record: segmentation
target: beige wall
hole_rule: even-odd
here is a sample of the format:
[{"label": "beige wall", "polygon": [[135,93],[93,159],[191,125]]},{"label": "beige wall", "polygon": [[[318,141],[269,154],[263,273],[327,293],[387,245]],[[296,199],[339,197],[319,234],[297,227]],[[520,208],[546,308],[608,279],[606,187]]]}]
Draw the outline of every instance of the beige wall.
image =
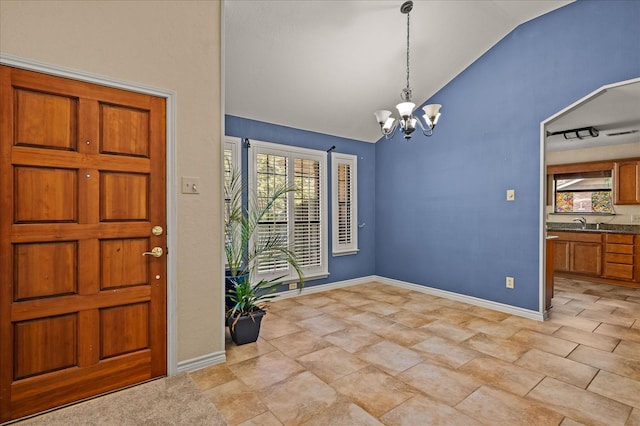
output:
[{"label": "beige wall", "polygon": [[640,141],[633,143],[601,147],[595,147],[582,149],[562,151],[546,151],[546,165],[566,164],[593,161],[627,158],[636,157],[640,157]]},{"label": "beige wall", "polygon": [[176,92],[177,176],[196,176],[201,178],[201,195],[177,195],[177,248],[170,256],[177,256],[177,290],[178,360],[182,361],[224,350],[222,321],[221,258],[221,171],[221,58],[220,29],[221,7],[219,1],[84,1],[0,0],[0,53],[158,88]]}]

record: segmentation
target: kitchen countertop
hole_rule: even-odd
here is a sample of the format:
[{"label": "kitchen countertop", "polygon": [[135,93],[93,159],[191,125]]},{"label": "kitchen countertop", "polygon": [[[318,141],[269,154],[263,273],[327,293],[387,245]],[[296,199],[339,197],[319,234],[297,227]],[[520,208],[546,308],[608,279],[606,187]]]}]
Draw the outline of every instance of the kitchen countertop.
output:
[{"label": "kitchen countertop", "polygon": [[580,223],[569,223],[547,222],[547,232],[560,231],[582,232],[595,233],[609,233],[632,234],[640,234],[640,225],[623,225],[601,224],[600,229],[596,229],[596,224],[587,224],[586,229],[582,229]]}]

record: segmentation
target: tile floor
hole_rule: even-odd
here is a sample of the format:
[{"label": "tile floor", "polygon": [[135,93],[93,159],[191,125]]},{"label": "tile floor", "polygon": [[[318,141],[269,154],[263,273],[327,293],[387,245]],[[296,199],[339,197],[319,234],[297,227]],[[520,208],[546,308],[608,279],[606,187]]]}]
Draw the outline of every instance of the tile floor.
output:
[{"label": "tile floor", "polygon": [[227,362],[191,373],[193,378],[232,425],[497,425],[640,425],[640,290],[556,277],[556,290],[550,320],[540,322],[374,282],[275,302],[264,319],[258,343],[236,346],[227,338]]}]

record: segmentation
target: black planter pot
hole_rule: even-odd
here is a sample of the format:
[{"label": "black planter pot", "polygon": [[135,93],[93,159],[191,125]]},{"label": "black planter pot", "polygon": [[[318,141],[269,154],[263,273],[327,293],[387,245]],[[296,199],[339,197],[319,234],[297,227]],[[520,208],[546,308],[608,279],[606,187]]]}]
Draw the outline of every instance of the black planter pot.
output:
[{"label": "black planter pot", "polygon": [[231,316],[227,317],[227,322],[232,340],[238,345],[241,345],[257,341],[259,335],[262,318],[266,313],[265,311],[258,311],[250,315],[242,316],[236,321],[237,316]]}]

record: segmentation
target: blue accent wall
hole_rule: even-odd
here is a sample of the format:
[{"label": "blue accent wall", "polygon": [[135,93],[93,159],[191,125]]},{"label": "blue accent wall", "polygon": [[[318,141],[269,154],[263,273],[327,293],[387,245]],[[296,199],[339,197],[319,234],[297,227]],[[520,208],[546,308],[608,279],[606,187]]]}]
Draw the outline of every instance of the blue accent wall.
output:
[{"label": "blue accent wall", "polygon": [[[235,116],[225,115],[226,135],[306,148],[325,151],[335,145],[335,152],[357,155],[358,185],[358,209],[359,223],[365,225],[358,229],[359,249],[358,254],[333,257],[331,253],[331,219],[328,220],[329,226],[328,232],[329,238],[328,252],[330,277],[323,279],[304,282],[306,287],[373,275],[375,270],[375,230],[376,226],[375,211],[375,144],[343,138],[252,120]],[[247,163],[247,147],[242,143],[243,170],[246,176],[248,170]],[[331,184],[329,178],[328,183],[329,198],[327,215],[331,218]],[[331,166],[331,155],[327,157],[327,175],[330,176]]]},{"label": "blue accent wall", "polygon": [[[426,102],[442,104],[442,117],[433,137],[415,136],[407,143],[399,133],[393,140],[381,139],[376,145],[376,274],[532,310],[539,310],[539,298],[540,122],[603,85],[640,76],[640,1],[578,1],[519,26]],[[515,290],[505,289],[505,276],[515,277]],[[516,189],[515,202],[506,202],[506,189]]]},{"label": "blue accent wall", "polygon": [[[539,307],[540,122],[602,86],[640,76],[640,1],[602,1],[580,0],[519,26],[426,102],[443,104],[442,117],[433,137],[427,138],[417,134],[408,142],[398,133],[393,141],[383,139],[373,144],[226,115],[226,135],[323,150],[336,146],[336,152],[358,155],[358,182],[359,222],[366,225],[359,230],[359,254],[332,258],[329,245],[329,278],[307,282],[308,286],[345,280],[374,274],[537,311]],[[505,289],[505,276],[515,277],[515,290]],[[506,202],[506,189],[516,189],[516,201]],[[246,149],[243,145],[244,170],[246,170]]]}]

